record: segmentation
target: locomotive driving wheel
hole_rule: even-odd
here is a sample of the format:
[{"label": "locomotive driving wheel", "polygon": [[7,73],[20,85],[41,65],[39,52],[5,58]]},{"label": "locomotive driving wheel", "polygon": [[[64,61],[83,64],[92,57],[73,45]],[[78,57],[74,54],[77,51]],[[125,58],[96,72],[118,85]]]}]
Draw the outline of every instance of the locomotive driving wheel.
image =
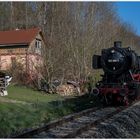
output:
[{"label": "locomotive driving wheel", "polygon": [[140,86],[139,84],[135,91],[135,97],[136,99],[140,99]]},{"label": "locomotive driving wheel", "polygon": [[111,93],[109,94],[106,96],[105,95],[105,100],[107,105],[112,105],[112,94]]},{"label": "locomotive driving wheel", "polygon": [[[129,95],[129,100],[130,100],[130,102],[133,102],[134,100],[140,99],[140,83],[137,83],[135,82],[135,83],[133,83],[133,86],[131,87],[132,89],[131,89],[132,90],[132,93]],[[133,87],[133,88],[132,87]]]},{"label": "locomotive driving wheel", "polygon": [[115,101],[116,103],[114,95],[112,93],[108,93],[108,94],[103,96],[101,100],[102,103],[107,106],[115,105]]}]

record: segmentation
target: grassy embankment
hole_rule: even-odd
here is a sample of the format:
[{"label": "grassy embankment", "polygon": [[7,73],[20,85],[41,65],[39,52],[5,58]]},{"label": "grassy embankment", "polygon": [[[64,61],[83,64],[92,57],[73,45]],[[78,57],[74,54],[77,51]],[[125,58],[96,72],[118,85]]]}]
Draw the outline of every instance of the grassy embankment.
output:
[{"label": "grassy embankment", "polygon": [[5,137],[3,136],[8,135],[12,132],[25,128],[37,126],[40,122],[45,123],[50,121],[51,120],[62,117],[62,116],[75,112],[91,107],[97,105],[95,98],[88,95],[83,96],[79,97],[63,97],[57,94],[53,94],[53,95],[49,94],[45,94],[37,91],[32,91],[34,90],[25,87],[21,87],[10,85],[8,88],[8,96],[2,97],[0,97],[0,137]]}]

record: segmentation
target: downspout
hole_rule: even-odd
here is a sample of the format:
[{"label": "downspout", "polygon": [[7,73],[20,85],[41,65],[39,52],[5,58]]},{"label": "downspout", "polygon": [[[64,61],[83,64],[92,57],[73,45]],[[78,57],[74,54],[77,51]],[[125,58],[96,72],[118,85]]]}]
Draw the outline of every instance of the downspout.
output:
[{"label": "downspout", "polygon": [[29,69],[28,56],[28,47],[26,50],[26,75],[28,78]]}]

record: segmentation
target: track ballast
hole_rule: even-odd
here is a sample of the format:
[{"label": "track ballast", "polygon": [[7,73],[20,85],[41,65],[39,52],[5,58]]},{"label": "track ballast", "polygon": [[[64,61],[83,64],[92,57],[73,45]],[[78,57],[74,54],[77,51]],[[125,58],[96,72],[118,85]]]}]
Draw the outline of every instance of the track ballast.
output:
[{"label": "track ballast", "polygon": [[13,136],[10,137],[14,138],[72,138],[76,137],[84,132],[88,130],[92,127],[96,127],[99,123],[104,122],[104,121],[125,109],[127,107],[112,107],[100,108],[94,107],[96,108],[87,109],[78,113],[75,113],[71,115],[66,116],[61,119],[54,121],[51,122],[41,127],[27,131],[19,133]]}]

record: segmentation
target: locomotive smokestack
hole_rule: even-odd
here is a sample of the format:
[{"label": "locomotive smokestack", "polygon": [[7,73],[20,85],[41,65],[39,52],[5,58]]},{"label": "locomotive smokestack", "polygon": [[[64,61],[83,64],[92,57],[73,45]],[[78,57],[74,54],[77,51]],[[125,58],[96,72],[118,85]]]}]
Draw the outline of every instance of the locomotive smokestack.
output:
[{"label": "locomotive smokestack", "polygon": [[114,47],[121,48],[121,46],[122,42],[120,41],[115,41],[114,43]]}]

